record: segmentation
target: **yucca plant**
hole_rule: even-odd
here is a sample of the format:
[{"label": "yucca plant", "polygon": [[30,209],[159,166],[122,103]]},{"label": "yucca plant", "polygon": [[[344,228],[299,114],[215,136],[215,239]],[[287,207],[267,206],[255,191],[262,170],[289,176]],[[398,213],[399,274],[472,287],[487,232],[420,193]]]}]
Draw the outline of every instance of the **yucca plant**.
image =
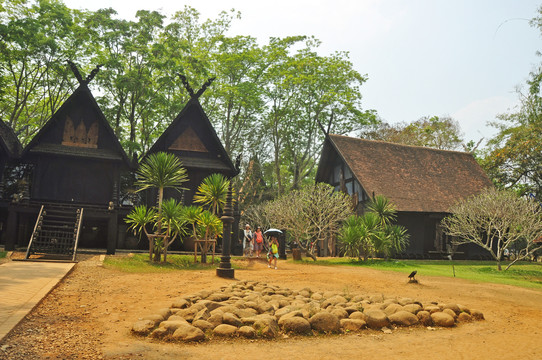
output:
[{"label": "yucca plant", "polygon": [[[181,161],[173,154],[163,152],[159,152],[148,155],[136,173],[137,177],[135,184],[139,187],[137,191],[142,191],[151,188],[157,188],[158,192],[158,197],[156,219],[156,231],[154,235],[158,238],[163,235],[162,228],[162,212],[163,194],[165,188],[173,188],[177,190],[183,190],[182,184],[188,180],[186,170],[182,165]],[[154,249],[154,241],[149,239],[149,256],[151,260]],[[160,254],[157,258],[155,255],[155,261],[160,261]],[[169,242],[166,239],[165,243]]]},{"label": "yucca plant", "polygon": [[226,202],[226,198],[230,181],[223,175],[215,172],[204,179],[198,188],[193,201],[208,207],[213,214],[218,215],[222,212]]},{"label": "yucca plant", "polygon": [[[205,210],[200,213],[197,220],[198,232],[201,238],[207,241],[216,238],[223,233],[223,224],[220,218],[214,214],[209,211]],[[205,263],[208,250],[209,250],[210,243],[206,242],[202,252],[202,263]]]},{"label": "yucca plant", "polygon": [[397,212],[394,204],[389,201],[386,197],[381,195],[376,195],[367,205],[367,210],[378,215],[381,227],[384,227],[395,221],[397,216]]},{"label": "yucca plant", "polygon": [[381,236],[379,229],[379,217],[372,213],[367,213],[362,216],[353,215],[347,218],[340,231],[339,235],[339,239],[341,242],[341,247],[347,256],[354,256],[361,260],[362,255],[365,261],[368,259],[369,255],[373,253],[375,249],[375,243],[378,242],[378,237]]},{"label": "yucca plant", "polygon": [[153,223],[156,219],[156,211],[152,208],[148,208],[144,205],[140,205],[133,208],[131,212],[127,216],[125,222],[129,225],[127,230],[133,231],[135,235],[143,233],[149,235],[147,229],[147,225]]},{"label": "yucca plant", "polygon": [[160,220],[163,226],[164,234],[162,245],[163,261],[167,262],[167,254],[168,248],[175,240],[178,236],[180,237],[185,235],[187,226],[189,221],[185,218],[184,206],[174,199],[168,199],[163,202]]},{"label": "yucca plant", "polygon": [[389,225],[386,229],[386,234],[390,241],[390,255],[401,253],[405,250],[409,243],[410,236],[407,232],[406,228],[402,226],[398,225]]},{"label": "yucca plant", "polygon": [[192,227],[192,234],[194,238],[198,238],[197,229],[197,224],[199,217],[203,210],[201,207],[197,206],[187,206],[183,208],[183,217]]}]

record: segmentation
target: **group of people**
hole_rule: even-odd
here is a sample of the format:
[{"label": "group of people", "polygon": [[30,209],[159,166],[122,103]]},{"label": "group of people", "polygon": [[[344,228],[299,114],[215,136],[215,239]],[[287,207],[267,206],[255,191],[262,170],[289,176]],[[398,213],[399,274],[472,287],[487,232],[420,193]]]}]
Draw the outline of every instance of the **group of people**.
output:
[{"label": "group of people", "polygon": [[[247,224],[244,229],[243,246],[243,254],[246,258],[247,256],[251,257],[254,256],[258,258],[261,257],[262,250],[264,250],[265,246],[264,237],[262,232],[261,227],[257,227],[253,233],[249,224]],[[277,260],[279,256],[278,251],[279,243],[278,245],[278,240],[275,236],[271,236],[271,239],[269,243],[267,255],[268,263],[268,267],[271,268],[272,266],[272,262],[274,261],[273,267],[277,270]]]}]

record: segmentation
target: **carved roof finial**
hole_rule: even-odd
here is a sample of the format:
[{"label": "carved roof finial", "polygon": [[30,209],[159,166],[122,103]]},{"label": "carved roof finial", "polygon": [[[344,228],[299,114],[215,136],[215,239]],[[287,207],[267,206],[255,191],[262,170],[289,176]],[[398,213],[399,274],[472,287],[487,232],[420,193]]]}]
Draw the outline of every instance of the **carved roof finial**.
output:
[{"label": "carved roof finial", "polygon": [[178,75],[180,78],[185,88],[188,92],[189,93],[191,98],[195,97],[194,96],[194,92],[192,88],[188,82],[186,76],[182,75],[183,74],[178,73]]},{"label": "carved roof finial", "polygon": [[178,74],[185,88],[188,92],[191,98],[196,98],[196,99],[200,97],[211,83],[217,78],[215,77],[209,78],[197,92],[195,94],[193,89],[188,82],[186,76],[183,75],[179,73]]},{"label": "carved roof finial", "polygon": [[70,60],[66,60],[79,83],[83,85],[88,85],[88,84],[96,75],[99,71],[101,69],[99,68],[103,66],[102,64],[96,66],[86,78],[87,79],[84,79],[78,69],[76,64]]},{"label": "carved roof finial", "polygon": [[83,82],[82,76],[81,75],[75,63],[68,59],[66,61],[70,67],[70,68],[74,74],[79,83],[82,84]]}]

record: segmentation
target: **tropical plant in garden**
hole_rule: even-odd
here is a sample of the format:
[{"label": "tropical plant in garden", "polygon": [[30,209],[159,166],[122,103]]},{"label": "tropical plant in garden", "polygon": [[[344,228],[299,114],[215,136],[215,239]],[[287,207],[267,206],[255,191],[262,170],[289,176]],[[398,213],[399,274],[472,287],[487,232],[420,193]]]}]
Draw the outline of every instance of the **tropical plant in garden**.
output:
[{"label": "tropical plant in garden", "polygon": [[[248,208],[243,217],[243,222],[255,224],[263,227],[268,226],[286,230],[290,237],[307,255],[316,260],[316,254],[309,250],[311,242],[315,242],[319,245],[323,243],[325,239],[331,239],[336,235],[341,223],[352,213],[350,197],[343,193],[333,191],[333,187],[324,183],[314,184],[301,189],[293,191],[278,198],[260,205],[255,205]],[[334,247],[332,240],[330,244]]]},{"label": "tropical plant in garden", "polygon": [[210,240],[215,239],[223,233],[223,224],[220,218],[214,214],[209,211],[205,210],[199,214],[197,220],[198,230],[198,234],[201,239],[206,240],[203,247],[201,259],[202,263],[206,263],[207,259],[207,254],[210,248]]},{"label": "tropical plant in garden", "polygon": [[189,223],[185,216],[184,206],[174,199],[168,199],[163,202],[161,216],[159,220],[164,229],[164,236],[161,244],[161,250],[163,254],[163,261],[167,262],[167,251],[169,246],[174,242],[176,238],[186,235],[187,231],[187,226]]},{"label": "tropical plant in garden", "polygon": [[392,223],[396,218],[396,212],[395,207],[385,196],[376,196],[367,205],[367,211],[361,216],[353,215],[344,222],[339,234],[339,239],[341,243],[341,250],[347,255],[365,259],[366,261],[371,254],[380,254],[387,258],[394,253],[400,253],[407,247],[409,236],[404,227]]},{"label": "tropical plant in garden", "polygon": [[542,236],[542,210],[540,204],[533,199],[529,198],[519,197],[515,192],[490,188],[475,196],[460,202],[451,208],[452,215],[445,218],[442,223],[445,231],[448,235],[452,236],[454,245],[473,243],[488,251],[496,261],[498,270],[502,270],[501,262],[505,249],[513,249],[517,257],[505,268],[508,269],[517,261],[528,258],[535,252],[542,248],[542,242],[537,242]]},{"label": "tropical plant in garden", "polygon": [[376,236],[374,228],[371,228],[367,221],[362,217],[356,215],[352,215],[346,219],[338,235],[342,251],[345,255],[367,260],[369,255],[374,252],[374,245],[373,238]]},{"label": "tropical plant in garden", "polygon": [[[158,189],[158,196],[156,214],[152,220],[149,216],[149,209],[139,208],[136,213],[136,208],[128,215],[128,219],[132,219],[133,229],[139,231],[143,230],[149,239],[149,257],[152,261],[152,254],[155,252],[155,261],[160,261],[160,252],[154,250],[155,244],[154,238],[163,238],[171,235],[170,228],[162,229],[162,223],[165,219],[162,215],[162,208],[164,188],[172,188],[178,190],[183,190],[182,184],[188,180],[186,170],[182,165],[181,161],[173,154],[162,152],[158,152],[147,156],[136,173],[137,179],[135,183],[138,187],[138,191],[154,188]],[[155,223],[155,233],[149,236],[146,230],[146,225],[152,222]],[[167,248],[161,244],[169,244],[169,239],[158,243],[160,249],[167,252]],[[141,223],[144,219],[149,221],[145,224]],[[182,213],[179,210],[178,214]]]},{"label": "tropical plant in garden", "polygon": [[193,201],[208,207],[213,214],[218,215],[222,212],[226,202],[226,198],[230,181],[223,175],[215,172],[204,179],[198,188]]}]

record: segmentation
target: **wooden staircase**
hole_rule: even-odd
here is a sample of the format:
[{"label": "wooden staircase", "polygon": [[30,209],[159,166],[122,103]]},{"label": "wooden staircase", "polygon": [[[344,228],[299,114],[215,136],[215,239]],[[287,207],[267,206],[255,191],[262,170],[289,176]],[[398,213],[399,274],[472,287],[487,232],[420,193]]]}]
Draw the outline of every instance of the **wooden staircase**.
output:
[{"label": "wooden staircase", "polygon": [[29,259],[31,255],[46,255],[71,256],[75,262],[79,237],[83,216],[84,209],[68,205],[54,204],[56,205],[42,205],[35,224],[28,246],[25,259]]}]

